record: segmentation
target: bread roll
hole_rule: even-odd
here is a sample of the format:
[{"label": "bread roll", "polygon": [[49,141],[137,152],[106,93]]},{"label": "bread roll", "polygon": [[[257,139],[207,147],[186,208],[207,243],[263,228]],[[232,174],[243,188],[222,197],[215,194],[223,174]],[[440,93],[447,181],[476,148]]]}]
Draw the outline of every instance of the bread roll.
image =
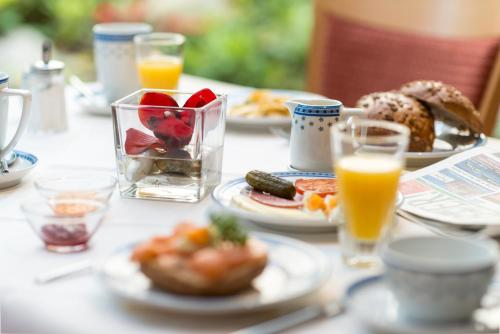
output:
[{"label": "bread roll", "polygon": [[413,97],[430,107],[431,112],[434,114],[435,118],[440,120],[449,125],[457,127],[461,129],[469,129],[476,133],[481,133],[483,126],[479,116],[479,112],[475,108],[471,101],[453,86],[438,81],[424,80],[420,80],[407,83],[401,87],[400,91],[405,94]]},{"label": "bread roll", "polygon": [[[155,258],[145,262],[140,263],[140,270],[158,287],[174,293],[190,295],[224,295],[233,294],[250,287],[253,280],[262,273],[267,264],[267,251],[265,246],[257,240],[249,239],[247,244],[239,249],[233,248],[223,250],[211,249],[202,250],[190,256],[185,256],[177,254],[163,254]],[[216,252],[217,256],[221,256],[229,262],[227,267],[212,267],[216,275],[207,275],[197,270],[193,266],[193,257],[204,251],[212,252]],[[231,261],[230,256],[237,256],[244,255],[244,261],[240,261],[236,264],[230,264]]]},{"label": "bread roll", "polygon": [[434,126],[434,118],[427,108],[415,99],[397,92],[379,92],[362,96],[355,105],[359,108],[364,108],[367,112],[367,117],[371,119],[391,121],[406,125],[410,130],[410,136],[409,151],[414,152],[427,152],[432,151],[435,137]]}]

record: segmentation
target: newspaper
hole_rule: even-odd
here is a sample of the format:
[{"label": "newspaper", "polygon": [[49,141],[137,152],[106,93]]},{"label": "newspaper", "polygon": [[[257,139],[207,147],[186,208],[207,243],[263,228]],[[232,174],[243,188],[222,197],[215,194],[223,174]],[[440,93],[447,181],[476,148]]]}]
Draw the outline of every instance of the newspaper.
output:
[{"label": "newspaper", "polygon": [[400,186],[400,191],[404,194],[405,199],[401,209],[417,216],[438,221],[462,225],[500,225],[500,152],[490,148],[480,147],[453,156],[437,163],[414,172],[403,175]]}]

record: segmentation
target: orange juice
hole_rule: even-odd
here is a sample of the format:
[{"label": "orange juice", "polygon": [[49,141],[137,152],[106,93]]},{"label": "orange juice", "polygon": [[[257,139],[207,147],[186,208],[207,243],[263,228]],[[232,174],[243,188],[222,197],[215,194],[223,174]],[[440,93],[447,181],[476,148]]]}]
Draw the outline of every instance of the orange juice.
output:
[{"label": "orange juice", "polygon": [[140,81],[143,88],[170,89],[176,89],[180,75],[181,75],[183,66],[182,60],[176,57],[168,57],[161,57],[142,59],[137,63]]},{"label": "orange juice", "polygon": [[376,241],[380,236],[383,227],[390,222],[395,203],[399,179],[402,168],[401,162],[384,155],[360,155],[358,156],[349,156],[340,158],[335,167],[340,200],[342,204],[346,221],[346,228],[354,238],[363,241]]}]

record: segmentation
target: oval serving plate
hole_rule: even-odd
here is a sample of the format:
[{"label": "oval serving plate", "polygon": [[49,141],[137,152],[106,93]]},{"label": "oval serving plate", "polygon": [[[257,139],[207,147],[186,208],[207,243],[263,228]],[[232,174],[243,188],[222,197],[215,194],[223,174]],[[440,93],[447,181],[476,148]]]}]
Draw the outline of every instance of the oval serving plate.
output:
[{"label": "oval serving plate", "polygon": [[[228,94],[226,124],[232,126],[261,129],[267,127],[283,127],[291,125],[291,119],[289,116],[283,117],[253,117],[231,116],[231,109],[236,106],[244,103],[252,92],[257,89],[250,88],[248,89],[242,89]],[[327,98],[321,95],[303,91],[270,89],[262,89],[270,92],[275,95],[288,97],[291,99],[306,98],[304,99],[321,98]]]},{"label": "oval serving plate", "polygon": [[[447,126],[436,120],[436,138],[433,145],[433,152],[405,152],[404,155],[406,159],[406,167],[412,169],[421,168],[432,164],[454,155],[476,147],[481,146],[486,144],[487,138],[484,133],[478,134],[474,136],[464,135],[457,134],[458,129]],[[290,136],[290,129],[277,129],[273,129],[272,133],[281,138],[289,140]]]},{"label": "oval serving plate", "polygon": [[[233,196],[241,193],[241,191],[249,186],[243,176],[224,183],[216,187],[212,193],[213,200],[226,210],[234,214],[240,218],[271,229],[289,232],[307,232],[311,233],[320,232],[334,232],[337,228],[336,222],[329,223],[327,219],[312,217],[308,219],[297,218],[279,215],[272,215],[246,210],[235,205],[232,201]],[[335,178],[334,174],[330,173],[306,172],[275,172],[271,174],[293,182],[297,179],[302,178]],[[403,202],[403,198],[402,194],[398,192],[397,206],[399,207]]]},{"label": "oval serving plate", "polygon": [[414,168],[424,167],[440,161],[444,159],[467,150],[480,146],[484,145],[487,140],[486,135],[482,133],[476,137],[470,142],[466,144],[457,145],[452,149],[440,149],[438,145],[452,145],[444,139],[436,138],[434,145],[434,151],[430,152],[406,152],[405,154],[407,167]]},{"label": "oval serving plate", "polygon": [[[129,260],[134,245],[127,246],[116,251],[104,261],[99,274],[102,282],[113,294],[126,301],[178,313],[212,315],[216,314],[245,313],[278,307],[303,298],[318,290],[331,275],[331,263],[327,256],[317,248],[304,242],[290,238],[264,233],[252,233],[251,235],[267,245],[269,254],[269,261],[263,273],[254,280],[252,287],[235,295],[218,297],[209,297],[187,296],[170,293],[154,287],[146,276],[141,273],[137,264]],[[295,261],[289,261],[291,257]]]}]

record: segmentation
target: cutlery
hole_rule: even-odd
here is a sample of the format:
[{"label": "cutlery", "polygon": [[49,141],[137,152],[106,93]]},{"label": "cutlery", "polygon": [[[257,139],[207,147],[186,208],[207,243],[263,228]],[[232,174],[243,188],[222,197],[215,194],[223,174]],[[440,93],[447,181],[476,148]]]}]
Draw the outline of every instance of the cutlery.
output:
[{"label": "cutlery", "polygon": [[93,93],[89,88],[80,78],[75,75],[72,75],[69,79],[70,85],[74,88],[89,102],[93,104],[95,103],[95,99]]},{"label": "cutlery", "polygon": [[269,129],[270,133],[274,135],[279,138],[285,139],[286,141],[290,141],[290,132],[282,128],[278,127],[270,127]]},{"label": "cutlery", "polygon": [[277,333],[301,324],[311,320],[324,317],[329,318],[334,317],[343,313],[344,309],[340,302],[334,301],[326,304],[309,306],[259,324],[244,328],[231,333],[232,334],[268,334]]},{"label": "cutlery", "polygon": [[38,284],[44,284],[48,283],[65,278],[70,277],[76,276],[79,274],[84,274],[91,273],[95,268],[95,264],[91,261],[87,259],[80,262],[74,263],[67,265],[39,274],[35,278],[35,282]]},{"label": "cutlery", "polygon": [[0,175],[8,174],[9,172],[9,170],[7,160],[3,159],[0,159]]},{"label": "cutlery", "polygon": [[475,238],[479,239],[484,237],[484,233],[482,233],[486,226],[476,225],[467,225],[461,226],[453,225],[431,220],[416,216],[412,214],[402,210],[398,210],[397,214],[403,218],[409,221],[420,225],[441,236],[447,237],[458,238]]}]

